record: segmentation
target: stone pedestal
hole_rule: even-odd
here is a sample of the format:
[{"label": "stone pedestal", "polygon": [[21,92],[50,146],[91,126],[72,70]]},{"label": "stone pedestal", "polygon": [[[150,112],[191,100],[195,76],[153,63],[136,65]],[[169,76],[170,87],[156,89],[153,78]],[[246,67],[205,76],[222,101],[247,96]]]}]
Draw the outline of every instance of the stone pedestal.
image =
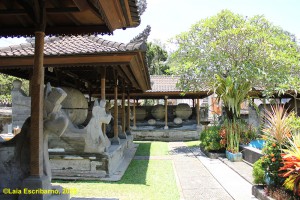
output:
[{"label": "stone pedestal", "polygon": [[114,145],[119,145],[120,143],[120,138],[118,137],[113,137],[111,140],[111,144]]},{"label": "stone pedestal", "polygon": [[101,180],[112,176],[123,161],[124,157],[124,152],[129,149],[133,147],[133,136],[129,135],[131,136],[127,136],[127,139],[119,139],[121,145],[113,145],[108,148],[106,152],[100,154],[98,153],[76,153],[76,156],[69,152],[50,152],[50,161],[52,172],[53,179],[76,180]]},{"label": "stone pedestal", "polygon": [[121,132],[119,135],[119,138],[122,139],[126,139],[127,137],[126,133],[125,132]]},{"label": "stone pedestal", "polygon": [[[43,194],[42,195],[43,191],[49,190],[51,189],[51,185],[50,180],[46,177],[45,176],[39,177],[31,176],[23,180],[22,187],[22,193],[19,197],[19,200],[28,200],[45,199],[49,199],[51,195],[49,194]],[[37,191],[37,194],[29,194],[34,191]]]}]

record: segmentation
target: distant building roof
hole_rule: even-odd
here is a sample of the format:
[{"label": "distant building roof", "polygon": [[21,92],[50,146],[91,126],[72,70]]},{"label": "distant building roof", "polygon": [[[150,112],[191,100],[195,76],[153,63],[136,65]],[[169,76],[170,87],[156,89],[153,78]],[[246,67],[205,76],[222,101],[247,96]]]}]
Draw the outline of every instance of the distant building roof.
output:
[{"label": "distant building roof", "polygon": [[168,96],[168,98],[181,99],[202,98],[209,96],[212,92],[211,91],[207,89],[208,90],[197,91],[185,92],[178,87],[176,86],[179,80],[180,80],[180,76],[164,75],[151,75],[150,78],[151,90],[147,90],[146,92],[140,93],[132,93],[131,96],[138,98],[158,99],[165,98],[165,96]]},{"label": "distant building roof", "polygon": [[177,87],[176,86],[177,82],[178,82],[180,77],[178,76],[160,75],[151,75],[150,78],[151,88],[153,89],[146,91],[149,92],[159,92],[176,91],[182,91]]}]

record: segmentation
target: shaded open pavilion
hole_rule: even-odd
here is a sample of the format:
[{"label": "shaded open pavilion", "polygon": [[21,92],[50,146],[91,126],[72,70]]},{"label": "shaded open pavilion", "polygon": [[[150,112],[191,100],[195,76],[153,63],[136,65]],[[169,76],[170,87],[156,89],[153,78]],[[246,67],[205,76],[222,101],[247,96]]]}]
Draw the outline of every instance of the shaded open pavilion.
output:
[{"label": "shaded open pavilion", "polygon": [[[30,93],[32,98],[31,105],[31,122],[30,153],[30,177],[24,180],[24,184],[32,189],[43,188],[46,183],[43,177],[43,98],[45,66],[44,59],[44,41],[45,33],[48,35],[54,35],[61,34],[65,35],[78,34],[111,34],[114,30],[122,28],[135,27],[140,24],[140,13],[135,0],[116,0],[112,1],[102,0],[97,1],[91,0],[69,0],[65,1],[47,0],[37,0],[29,1],[14,0],[10,1],[0,1],[0,37],[7,37],[35,36],[34,46],[32,46],[30,55],[26,60],[25,65],[31,66],[32,70],[27,75],[30,80]],[[0,59],[0,66],[16,65],[6,59],[2,57]],[[21,198],[32,199],[44,199],[45,195],[32,195]],[[102,76],[102,87],[106,80]],[[139,83],[141,87],[148,87]],[[102,89],[103,95],[106,89]],[[58,81],[62,79],[56,77]],[[74,84],[80,85],[80,82]],[[114,79],[117,80],[117,75]],[[117,88],[117,83],[114,87]]]}]

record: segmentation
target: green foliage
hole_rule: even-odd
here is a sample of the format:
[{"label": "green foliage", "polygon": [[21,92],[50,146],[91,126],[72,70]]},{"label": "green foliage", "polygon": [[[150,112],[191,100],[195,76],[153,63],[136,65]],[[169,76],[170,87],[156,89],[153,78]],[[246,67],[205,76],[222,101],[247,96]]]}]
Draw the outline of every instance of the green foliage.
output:
[{"label": "green foliage", "polygon": [[250,82],[246,81],[240,82],[236,81],[232,78],[229,76],[225,78],[219,75],[215,75],[216,82],[215,83],[215,92],[217,95],[218,101],[222,100],[223,103],[229,119],[238,118],[240,117],[241,104],[247,99],[249,98],[248,94],[249,90],[250,92],[251,86]]},{"label": "green foliage", "polygon": [[138,144],[139,144],[139,146],[137,150],[135,155],[140,156],[157,156],[168,155],[169,153],[168,147],[168,143],[166,142],[159,142],[141,141],[136,141],[133,143]]},{"label": "green foliage", "polygon": [[241,134],[243,130],[243,125],[241,121],[242,120],[238,120],[235,119],[231,120],[226,120],[223,125],[223,127],[226,133],[226,138],[227,144],[226,149],[230,152],[235,153],[239,152],[239,147]]},{"label": "green foliage", "polygon": [[[6,101],[11,102],[11,91],[13,87],[12,82],[18,78],[15,77],[0,73],[0,100],[2,100]],[[22,88],[28,95],[29,87],[29,82],[21,79],[22,83],[23,81]]]},{"label": "green foliage", "polygon": [[293,112],[291,113],[290,113],[287,119],[287,123],[288,123],[290,128],[293,134],[294,133],[300,133],[300,117],[296,116],[297,115]]},{"label": "green foliage", "polygon": [[200,146],[206,150],[207,151],[209,151],[220,150],[222,147],[220,143],[221,137],[219,134],[220,128],[220,126],[213,126],[209,127],[203,131],[202,132],[200,136]]},{"label": "green foliage", "polygon": [[99,181],[82,181],[78,180],[74,181],[70,180],[66,181],[54,181],[55,183],[60,185],[65,188],[69,188],[75,192],[71,193],[71,197],[101,197],[110,199],[137,200],[151,200],[166,199],[178,200],[180,197],[176,183],[176,178],[175,178],[173,162],[170,160],[132,160],[128,168],[120,181],[115,182]]},{"label": "green foliage", "polygon": [[262,166],[265,172],[268,176],[270,179],[270,183],[273,185],[277,185],[282,184],[284,179],[283,178],[279,176],[279,168],[283,166],[282,161],[281,152],[281,148],[280,143],[279,143],[275,141],[267,140],[265,146],[262,151],[264,155],[261,159],[262,159]]},{"label": "green foliage", "polygon": [[242,130],[240,138],[240,143],[242,144],[246,144],[250,143],[251,140],[257,139],[258,136],[257,131],[253,126],[249,125],[245,122],[243,122],[242,125]]},{"label": "green foliage", "polygon": [[146,56],[149,69],[149,73],[152,75],[160,75],[167,74],[167,70],[169,69],[168,64],[167,66],[166,62],[168,58],[168,54],[167,51],[163,49],[162,45],[149,42],[148,44],[147,42],[147,51]]},{"label": "green foliage", "polygon": [[294,36],[279,27],[273,25],[264,16],[245,17],[235,14],[228,10],[224,10],[215,16],[201,20],[192,26],[188,32],[183,32],[170,41],[178,47],[171,55],[170,61],[172,72],[181,76],[180,84],[181,88],[187,91],[192,90],[207,89],[207,87],[213,89],[215,81],[215,75],[218,74],[224,77],[234,77],[235,81],[241,81],[250,82],[252,86],[262,86],[268,91],[274,91],[280,84],[285,82],[299,71],[299,56],[298,47]]},{"label": "green foliage", "polygon": [[265,184],[265,172],[262,166],[262,160],[260,157],[260,159],[256,161],[253,165],[253,170],[252,174],[254,179],[254,183],[257,184]]}]

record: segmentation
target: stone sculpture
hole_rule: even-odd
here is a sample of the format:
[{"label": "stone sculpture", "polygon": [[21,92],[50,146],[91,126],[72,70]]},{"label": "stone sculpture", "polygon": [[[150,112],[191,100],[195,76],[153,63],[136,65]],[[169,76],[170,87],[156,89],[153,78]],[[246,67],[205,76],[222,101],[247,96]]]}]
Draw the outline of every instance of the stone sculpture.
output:
[{"label": "stone sculpture", "polygon": [[184,103],[181,103],[177,105],[175,111],[176,116],[179,118],[186,120],[192,115],[192,110],[190,106],[188,104]]},{"label": "stone sculpture", "polygon": [[164,118],[165,114],[165,109],[163,105],[157,104],[159,105],[156,105],[152,108],[151,113],[153,117],[157,120],[160,120]]},{"label": "stone sculpture", "polygon": [[67,94],[67,96],[62,103],[62,109],[68,116],[71,122],[76,126],[80,125],[84,123],[87,117],[88,113],[88,104],[87,100],[83,94],[78,90],[73,88],[67,87],[61,87]]},{"label": "stone sculpture", "polygon": [[[30,118],[28,118],[23,125],[21,131],[18,135],[8,142],[0,143],[0,177],[2,177],[0,180],[0,197],[3,188],[21,188],[24,180],[30,175],[29,167],[30,163]],[[44,178],[48,186],[44,186],[50,188],[51,186],[51,170],[49,162],[48,145],[48,134],[54,134],[61,135],[66,129],[68,125],[68,121],[67,117],[60,112],[61,107],[61,103],[64,99],[66,97],[66,93],[62,89],[58,88],[52,88],[48,83],[45,89],[44,112],[44,118],[43,157],[43,166]]]},{"label": "stone sculpture", "polygon": [[155,125],[156,124],[156,120],[154,119],[149,119],[148,122],[149,125]]},{"label": "stone sculpture", "polygon": [[94,105],[92,111],[92,117],[89,123],[86,128],[86,132],[87,132],[85,139],[85,143],[84,152],[93,153],[100,153],[104,152],[106,148],[107,148],[112,144],[106,135],[107,134],[103,134],[102,129],[102,123],[108,124],[110,121],[112,117],[110,113],[106,114],[106,101],[101,99],[100,104],[100,106],[97,100],[95,100]]},{"label": "stone sculpture", "polygon": [[141,121],[143,121],[147,116],[147,112],[145,108],[141,107],[136,107],[136,120]]}]

